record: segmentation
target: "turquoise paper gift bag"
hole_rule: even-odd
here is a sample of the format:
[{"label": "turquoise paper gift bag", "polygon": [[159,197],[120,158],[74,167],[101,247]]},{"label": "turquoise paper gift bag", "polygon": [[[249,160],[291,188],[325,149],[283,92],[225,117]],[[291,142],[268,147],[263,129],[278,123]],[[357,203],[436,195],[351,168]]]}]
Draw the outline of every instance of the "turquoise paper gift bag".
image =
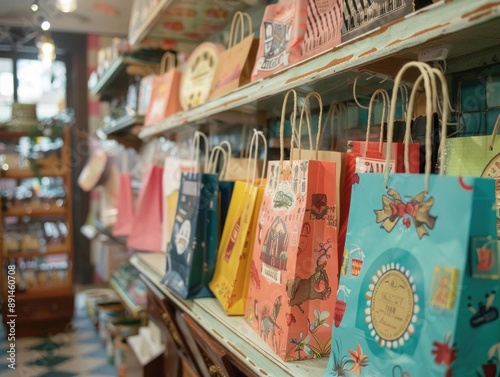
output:
[{"label": "turquoise paper gift bag", "polygon": [[[499,262],[496,238],[495,183],[493,179],[411,174],[391,174],[387,168],[385,174],[360,174],[358,183],[353,185],[345,252],[342,265],[335,309],[331,353],[325,376],[416,377],[426,376],[461,377],[498,377],[500,373],[499,356],[500,347],[499,290]],[[426,92],[430,93],[432,69],[415,63],[425,75]],[[393,114],[389,122],[389,139],[392,144]],[[443,98],[448,96],[442,80]],[[447,120],[445,111],[443,125]]]}]

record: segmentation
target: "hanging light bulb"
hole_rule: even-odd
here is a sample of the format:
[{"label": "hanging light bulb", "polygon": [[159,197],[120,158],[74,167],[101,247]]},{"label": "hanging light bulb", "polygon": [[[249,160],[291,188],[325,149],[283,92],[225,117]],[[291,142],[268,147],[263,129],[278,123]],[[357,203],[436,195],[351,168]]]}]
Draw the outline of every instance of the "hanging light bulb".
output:
[{"label": "hanging light bulb", "polygon": [[77,0],[56,0],[56,8],[65,13],[69,13],[75,11],[77,8]]},{"label": "hanging light bulb", "polygon": [[49,67],[56,58],[54,42],[49,33],[43,33],[37,43],[37,46],[39,50],[38,58],[42,63],[43,67]]}]

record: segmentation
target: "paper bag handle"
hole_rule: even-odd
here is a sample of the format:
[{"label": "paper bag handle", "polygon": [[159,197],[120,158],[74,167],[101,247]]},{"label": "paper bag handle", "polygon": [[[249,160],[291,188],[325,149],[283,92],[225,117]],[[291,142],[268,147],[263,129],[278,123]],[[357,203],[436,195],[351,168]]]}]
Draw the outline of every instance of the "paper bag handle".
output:
[{"label": "paper bag handle", "polygon": [[[246,182],[254,185],[256,180],[258,163],[257,165],[258,158],[259,144],[259,138],[263,139],[264,149],[264,156],[261,174],[261,180],[263,180],[265,175],[265,171],[267,162],[267,141],[265,136],[263,132],[253,129],[253,135],[250,142],[249,155],[248,157]],[[252,166],[252,177],[250,180],[250,170]]]},{"label": "paper bag handle", "polygon": [[205,156],[203,170],[205,173],[208,169],[209,157],[209,149],[208,145],[209,145],[207,136],[203,133],[199,131],[195,131],[193,139],[193,146],[191,156],[191,160],[195,162],[194,167],[194,173],[198,173],[200,164],[199,165],[200,151],[200,139],[203,139],[205,144]]},{"label": "paper bag handle", "polygon": [[491,151],[495,148],[494,147],[496,136],[500,127],[500,114],[499,114],[496,120],[492,134],[489,146],[489,150]]},{"label": "paper bag handle", "polygon": [[[306,110],[307,106],[310,102],[310,97],[315,97],[319,103],[319,107],[318,128],[316,136],[316,142],[314,152],[315,150],[315,155],[314,159],[317,160],[318,158],[318,150],[320,138],[322,131],[322,120],[323,104],[322,99],[320,94],[316,92],[310,92],[305,98],[302,106],[299,124],[298,137],[300,138],[302,134],[302,127],[304,115],[305,111],[309,111],[308,109]],[[310,117],[306,115],[306,120],[308,123],[310,141],[312,136],[311,134],[310,121]],[[301,151],[302,147],[299,138],[298,147],[298,159],[301,160]],[[310,150],[313,150],[312,142],[310,142]]]},{"label": "paper bag handle", "polygon": [[[437,92],[434,73],[436,74],[441,82],[443,93],[442,135],[441,142],[444,144],[446,140],[446,132],[449,109],[446,102],[448,97],[448,89],[446,81],[442,73],[439,74],[427,64],[419,62],[407,62],[400,70],[395,78],[390,110],[388,125],[387,147],[384,182],[386,188],[388,188],[389,172],[389,162],[391,161],[395,115],[395,111],[397,99],[397,93],[402,77],[407,70],[411,68],[416,68],[420,70],[421,75],[413,87],[410,97],[406,120],[405,147],[406,149],[410,138],[409,129],[412,118],[412,111],[418,86],[418,82],[424,81],[424,87],[427,94],[426,96],[426,134],[425,147],[426,153],[425,176],[424,180],[425,188],[425,192],[428,192],[431,166],[432,149],[431,144],[431,136],[432,116],[436,107],[437,99],[437,95],[432,95]],[[444,148],[441,149],[441,159],[445,157]],[[443,168],[441,164],[440,170],[440,174],[443,175]],[[408,169],[409,164],[405,160],[405,168]],[[407,155],[404,159],[407,160]]]},{"label": "paper bag handle", "polygon": [[[347,109],[346,105],[343,103],[332,102],[329,108],[325,117],[322,129],[322,134],[327,127],[328,120],[330,120],[331,132],[331,142],[330,149],[334,151],[338,151],[340,147],[340,139],[342,119],[342,112]],[[322,137],[323,135],[319,136]]]},{"label": "paper bag handle", "polygon": [[224,149],[222,145],[218,145],[213,147],[211,151],[208,163],[207,172],[213,174],[217,174],[217,167],[221,154],[224,159],[222,167],[219,173],[219,180],[223,180],[227,172],[228,160],[228,152]]},{"label": "paper bag handle", "polygon": [[288,98],[292,93],[293,97],[293,110],[290,117],[292,130],[295,130],[296,121],[297,107],[297,94],[295,90],[291,89],[286,93],[283,101],[282,108],[280,123],[280,167],[284,166],[283,165],[284,155],[284,128],[286,112],[286,107],[288,100]]},{"label": "paper bag handle", "polygon": [[[251,34],[253,29],[252,22],[251,18],[247,12],[237,11],[234,15],[231,23],[229,36],[228,47],[229,48],[233,47],[247,36]],[[248,26],[248,34],[245,34],[246,30],[247,30],[245,26]],[[239,28],[239,34],[238,31],[238,26]],[[240,37],[238,40],[238,36]]]},{"label": "paper bag handle", "polygon": [[176,59],[175,55],[171,52],[167,52],[163,54],[160,65],[160,74],[163,74],[175,68],[176,64],[175,63]]},{"label": "paper bag handle", "polygon": [[379,143],[379,153],[383,152],[382,151],[383,140],[384,122],[386,118],[386,112],[390,112],[389,101],[390,103],[389,95],[387,91],[383,89],[377,89],[372,95],[370,101],[368,109],[368,117],[366,135],[364,156],[366,156],[369,141],[372,115],[374,102],[378,95],[382,95],[383,103],[383,108],[381,120],[380,134]]}]

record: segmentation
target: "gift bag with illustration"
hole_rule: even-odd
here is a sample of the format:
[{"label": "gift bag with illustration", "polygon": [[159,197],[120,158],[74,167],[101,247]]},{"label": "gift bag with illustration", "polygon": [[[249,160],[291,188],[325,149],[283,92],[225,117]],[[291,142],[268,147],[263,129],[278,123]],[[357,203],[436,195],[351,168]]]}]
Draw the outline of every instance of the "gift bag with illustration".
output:
[{"label": "gift bag with illustration", "polygon": [[167,51],[162,58],[160,72],[162,73],[154,78],[153,86],[148,108],[144,121],[144,125],[148,126],[166,118],[182,110],[179,97],[179,91],[181,76],[181,72],[175,66],[175,55]]},{"label": "gift bag with illustration", "polygon": [[[496,377],[499,371],[495,351],[500,340],[500,321],[498,317],[498,266],[491,262],[483,263],[483,252],[498,261],[498,251],[490,241],[495,235],[494,182],[488,179],[430,175],[430,152],[427,157],[426,174],[402,174],[389,171],[394,114],[392,110],[389,121],[388,152],[384,174],[359,174],[359,181],[353,187],[345,254],[342,266],[336,304],[331,353],[325,376],[421,376]],[[436,90],[427,73],[437,75],[443,91],[443,98],[448,98],[445,78],[427,65],[419,63],[407,63],[396,77],[395,86],[409,67],[418,67],[425,78],[426,93]],[[446,136],[447,104],[443,99],[442,135]],[[476,271],[484,269],[484,274],[479,276]],[[393,96],[392,109],[397,103]]]},{"label": "gift bag with illustration", "polygon": [[[500,140],[496,139],[496,135],[500,126],[500,114],[497,118],[492,136],[476,136],[451,138],[447,139],[445,148],[444,171],[446,175],[458,175],[493,178],[497,183],[497,210],[500,209]],[[499,217],[498,224],[498,236],[500,239],[500,210],[497,215]]]},{"label": "gift bag with illustration", "polygon": [[[191,298],[209,297],[213,296],[208,287],[214,271],[218,242],[218,175],[196,172],[182,173],[175,219],[171,239],[167,251],[167,262],[166,273],[161,282],[178,295],[184,299]],[[194,161],[198,161],[198,152],[199,141],[202,137],[208,147],[206,136],[197,131],[195,135],[194,149],[195,153]],[[205,153],[205,164],[208,160],[207,152]]]},{"label": "gift bag with illustration", "polygon": [[342,17],[342,12],[344,0],[308,0],[307,13],[307,20],[306,29],[303,42],[301,47],[302,59],[308,58],[337,46],[341,41],[341,34],[343,22]]},{"label": "gift bag with illustration", "polygon": [[238,11],[234,15],[230,29],[228,49],[222,52],[218,61],[217,66],[213,80],[210,96],[211,99],[217,98],[234,90],[250,82],[250,79],[254,63],[258,45],[258,39],[255,39],[253,31],[251,18],[247,13]]},{"label": "gift bag with illustration", "polygon": [[162,186],[163,190],[162,197],[162,245],[163,251],[167,251],[167,246],[171,239],[172,229],[174,224],[181,178],[181,174],[186,172],[193,171],[195,164],[194,162],[188,159],[182,159],[170,156],[165,158],[162,181]]},{"label": "gift bag with illustration", "polygon": [[[326,120],[322,125],[322,113],[323,103],[320,95],[316,92],[312,92],[307,95],[304,104],[309,98],[313,96],[318,99],[319,109],[318,126],[317,128],[320,139],[323,135],[322,134],[330,119],[332,130],[332,135],[335,133],[335,140],[332,136],[332,140],[331,150],[317,150],[319,146],[316,146],[316,150],[301,150],[301,148],[291,148],[291,155],[292,159],[317,159],[323,161],[330,161],[335,162],[336,172],[335,188],[336,192],[336,204],[335,208],[337,214],[342,214],[341,208],[343,200],[342,195],[342,189],[344,184],[346,163],[346,153],[342,152],[336,151],[334,147],[340,135],[340,123],[336,117],[339,117],[341,109],[340,105],[336,103],[331,104],[326,115]],[[310,121],[310,115],[309,111],[303,111],[307,108],[304,106],[301,111],[298,134],[297,137],[298,143],[302,143],[302,126],[305,120],[308,127],[309,145],[312,149],[312,135]],[[343,239],[338,237],[338,250],[343,250]],[[342,226],[342,219],[337,216],[338,224],[336,225],[340,230]],[[333,127],[337,128],[333,132]],[[338,257],[341,258],[341,253]]]},{"label": "gift bag with illustration", "polygon": [[252,81],[269,76],[283,69],[287,68],[300,60],[301,54],[301,47],[305,32],[307,15],[307,0],[279,0],[277,4],[268,5],[266,6],[260,30],[259,46],[257,51],[255,63],[252,74]]},{"label": "gift bag with illustration", "polygon": [[267,150],[265,135],[260,131],[255,131],[250,148],[255,151],[252,158],[247,159],[247,181],[237,181],[235,184],[226,221],[221,238],[214,275],[209,286],[212,291],[228,315],[244,315],[250,279],[250,265],[254,242],[254,234],[257,227],[258,213],[261,204],[263,193],[262,178],[259,185],[255,185],[257,169],[258,138],[262,138],[264,142],[264,150]]},{"label": "gift bag with illustration", "polygon": [[[287,98],[292,93],[296,104],[296,91],[288,91],[284,100],[280,128],[281,160],[269,162],[266,185],[259,214],[251,265],[251,278],[245,315],[247,321],[251,326],[283,360],[289,361],[327,356],[330,351],[330,326],[333,320],[332,311],[335,304],[335,294],[337,287],[338,271],[335,176],[335,162],[308,160],[296,160],[284,161],[283,133]],[[295,122],[292,115],[293,128]]]}]

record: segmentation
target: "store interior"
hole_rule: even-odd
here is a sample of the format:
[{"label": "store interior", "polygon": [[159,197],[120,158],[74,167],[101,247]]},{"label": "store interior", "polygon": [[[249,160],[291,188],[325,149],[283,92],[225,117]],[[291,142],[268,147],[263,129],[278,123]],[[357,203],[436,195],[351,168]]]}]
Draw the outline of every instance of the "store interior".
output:
[{"label": "store interior", "polygon": [[500,4],[491,0],[130,0],[0,0],[0,270],[2,311],[0,376],[59,377],[259,376],[398,377],[423,376],[500,377],[500,184],[500,140],[496,136],[500,123]]}]

